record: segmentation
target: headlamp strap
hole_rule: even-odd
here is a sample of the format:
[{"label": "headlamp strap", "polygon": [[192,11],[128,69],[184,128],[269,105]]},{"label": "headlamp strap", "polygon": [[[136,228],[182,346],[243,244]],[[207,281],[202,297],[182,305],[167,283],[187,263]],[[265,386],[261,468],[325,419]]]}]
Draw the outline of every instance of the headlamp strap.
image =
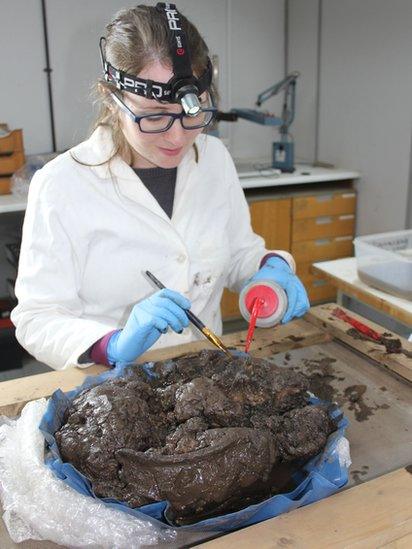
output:
[{"label": "headlamp strap", "polygon": [[172,40],[170,51],[172,59],[174,76],[176,80],[193,77],[192,72],[191,59],[187,41],[187,37],[182,25],[182,21],[181,16],[177,9],[175,4],[159,2],[155,8],[165,15]]},{"label": "headlamp strap", "polygon": [[110,83],[115,84],[118,89],[126,91],[149,98],[155,99],[159,101],[175,102],[175,97],[173,84],[183,79],[195,81],[199,95],[210,88],[212,77],[212,67],[210,59],[208,58],[206,69],[201,76],[197,79],[192,75],[191,59],[187,43],[186,35],[181,25],[181,17],[174,4],[166,3],[158,3],[156,8],[165,14],[171,34],[172,40],[171,54],[173,63],[174,78],[167,83],[155,82],[150,80],[142,79],[130,74],[124,72],[112,66],[107,60],[105,55],[106,37],[101,37],[99,41],[99,47],[105,80]]}]

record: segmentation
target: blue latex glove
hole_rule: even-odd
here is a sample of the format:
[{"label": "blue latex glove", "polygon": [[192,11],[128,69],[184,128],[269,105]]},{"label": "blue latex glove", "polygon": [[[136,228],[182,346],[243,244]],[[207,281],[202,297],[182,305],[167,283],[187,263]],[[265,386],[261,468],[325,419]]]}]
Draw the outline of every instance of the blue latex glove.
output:
[{"label": "blue latex glove", "polygon": [[188,326],[189,321],[184,309],[189,309],[191,305],[190,301],[180,294],[169,289],[162,289],[134,306],[124,328],[114,333],[109,340],[107,348],[107,356],[110,363],[114,364],[120,362],[132,362],[152,346],[162,334],[166,333],[169,326],[177,333],[181,333],[184,328]]},{"label": "blue latex glove", "polygon": [[278,284],[285,290],[288,300],[288,307],[282,321],[283,325],[296,317],[301,317],[309,310],[310,305],[306,291],[300,279],[295,275],[287,262],[281,258],[272,256],[267,259],[265,263],[253,277],[249,281],[255,281],[267,279],[275,281]]}]

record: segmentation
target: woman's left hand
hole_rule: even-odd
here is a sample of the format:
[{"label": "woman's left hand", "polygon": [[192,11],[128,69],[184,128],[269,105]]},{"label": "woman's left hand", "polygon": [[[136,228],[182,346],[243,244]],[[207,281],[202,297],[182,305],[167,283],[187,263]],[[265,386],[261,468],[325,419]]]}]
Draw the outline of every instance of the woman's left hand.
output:
[{"label": "woman's left hand", "polygon": [[288,306],[285,314],[281,322],[284,324],[296,317],[301,317],[309,310],[310,305],[306,290],[297,275],[295,275],[287,262],[283,258],[271,256],[267,259],[265,263],[253,277],[249,281],[255,281],[267,279],[275,281],[278,284],[285,290],[288,300]]}]

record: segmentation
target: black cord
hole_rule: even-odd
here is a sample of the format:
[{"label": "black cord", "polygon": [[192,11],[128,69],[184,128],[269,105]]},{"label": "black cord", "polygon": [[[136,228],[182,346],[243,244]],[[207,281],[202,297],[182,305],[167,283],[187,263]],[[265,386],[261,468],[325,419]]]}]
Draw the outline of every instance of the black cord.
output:
[{"label": "black cord", "polygon": [[52,69],[50,65],[49,47],[48,40],[48,34],[46,12],[46,5],[45,0],[41,0],[42,14],[44,36],[44,40],[46,60],[46,67],[43,69],[47,76],[48,93],[49,103],[49,108],[51,131],[53,152],[56,152],[56,142],[55,127],[54,114],[53,103],[52,90],[51,75]]}]

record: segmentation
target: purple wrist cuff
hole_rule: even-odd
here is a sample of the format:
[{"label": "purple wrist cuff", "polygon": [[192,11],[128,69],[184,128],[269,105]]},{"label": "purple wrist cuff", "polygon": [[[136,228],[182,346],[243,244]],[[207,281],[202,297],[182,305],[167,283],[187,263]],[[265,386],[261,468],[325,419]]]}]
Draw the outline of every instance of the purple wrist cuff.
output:
[{"label": "purple wrist cuff", "polygon": [[104,336],[95,343],[93,345],[91,349],[90,356],[93,362],[97,364],[103,364],[101,365],[111,366],[108,360],[107,353],[107,347],[110,339],[112,335],[119,330],[113,330]]},{"label": "purple wrist cuff", "polygon": [[290,266],[288,262],[285,258],[278,254],[274,253],[267,253],[262,259],[260,263],[259,268],[263,267],[267,260],[271,257],[278,257],[287,263],[288,266]]}]

